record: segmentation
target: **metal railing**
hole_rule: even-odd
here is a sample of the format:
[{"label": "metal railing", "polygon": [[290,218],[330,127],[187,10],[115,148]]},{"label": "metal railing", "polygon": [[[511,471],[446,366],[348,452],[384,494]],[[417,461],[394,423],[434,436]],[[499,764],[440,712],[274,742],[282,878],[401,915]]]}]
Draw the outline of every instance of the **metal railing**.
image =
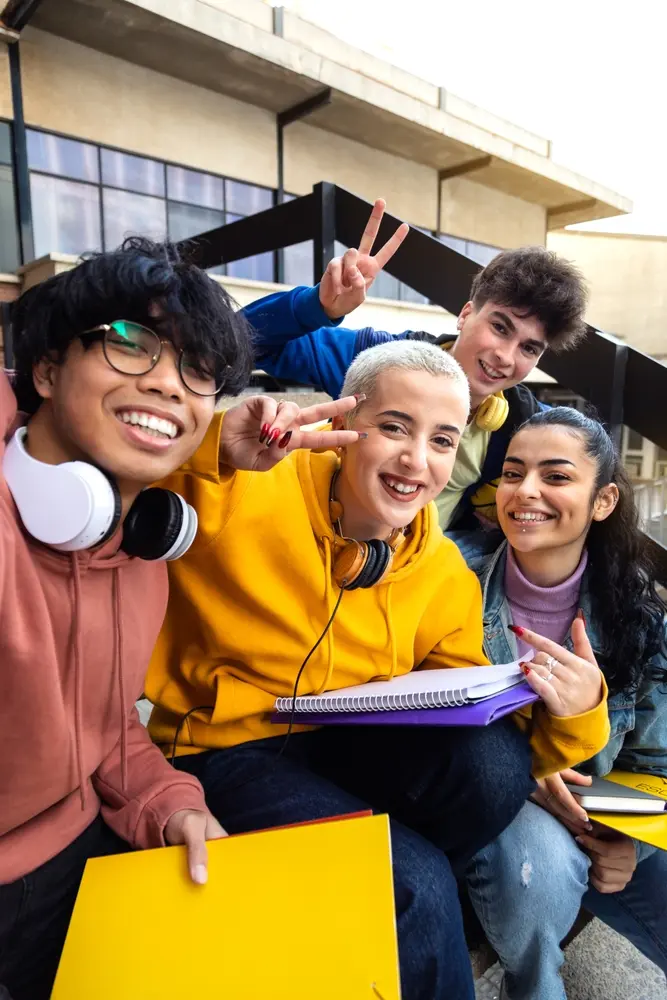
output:
[{"label": "metal railing", "polygon": [[[661,402],[667,399],[667,368],[650,357],[589,325],[586,338],[575,350],[557,355],[547,351],[539,367],[562,385],[593,403],[620,448],[623,424],[667,450],[667,422]],[[195,245],[201,266],[210,267],[313,240],[313,283],[318,282],[334,254],[335,240],[352,247],[358,243],[372,206],[366,201],[331,183],[321,182],[314,186],[312,193],[200,235],[187,242]],[[468,300],[471,283],[480,266],[474,261],[414,228],[386,267],[388,273],[455,315]],[[663,534],[654,535],[651,517],[646,521],[660,583],[667,584],[667,550]],[[378,246],[389,237],[401,220],[385,214],[378,238]]]},{"label": "metal railing", "polygon": [[642,524],[643,529],[651,538],[662,546],[667,545],[667,479],[663,478],[650,482],[636,484],[633,489]]}]

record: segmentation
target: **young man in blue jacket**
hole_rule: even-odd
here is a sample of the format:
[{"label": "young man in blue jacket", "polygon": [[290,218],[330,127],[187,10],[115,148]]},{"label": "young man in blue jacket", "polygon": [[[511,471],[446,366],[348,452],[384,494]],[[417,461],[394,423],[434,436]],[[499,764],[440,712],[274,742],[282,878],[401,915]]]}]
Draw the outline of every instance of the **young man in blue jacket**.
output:
[{"label": "young man in blue jacket", "polygon": [[[432,340],[451,352],[464,369],[470,385],[473,411],[459,446],[455,468],[448,486],[437,500],[441,528],[452,535],[467,555],[469,541],[476,552],[493,548],[493,529],[487,545],[479,534],[479,527],[496,528],[495,491],[509,439],[517,427],[543,406],[522,383],[547,348],[558,351],[573,347],[583,337],[586,291],[582,275],[571,263],[539,246],[503,251],[475,276],[469,300],[458,315],[457,336],[445,335],[437,338],[427,333],[408,331],[395,335],[399,338]],[[393,338],[393,334],[368,328],[354,330],[341,328],[329,290],[332,279],[327,272],[320,286],[299,288],[260,299],[244,311],[256,331],[257,365],[277,378],[309,384],[337,398],[346,371],[357,352]],[[380,268],[367,263],[381,257],[369,258],[374,228],[370,222],[357,251],[348,251],[344,258],[333,261],[335,275],[350,268],[362,271],[368,288]]]}]

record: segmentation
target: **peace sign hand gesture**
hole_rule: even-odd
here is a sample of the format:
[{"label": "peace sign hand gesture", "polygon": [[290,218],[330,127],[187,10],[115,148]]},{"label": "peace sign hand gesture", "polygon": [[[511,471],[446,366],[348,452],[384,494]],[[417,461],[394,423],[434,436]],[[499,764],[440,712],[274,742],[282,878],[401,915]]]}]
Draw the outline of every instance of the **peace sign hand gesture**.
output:
[{"label": "peace sign hand gesture", "polygon": [[381,224],[386,205],[383,199],[377,199],[361,239],[358,249],[350,249],[341,257],[337,257],[331,260],[321,280],[319,295],[321,305],[330,319],[338,319],[348,314],[364,302],[369,289],[378,274],[399,248],[409,231],[409,226],[403,222],[386,243],[371,257],[371,252]]},{"label": "peace sign hand gesture", "polygon": [[236,469],[268,471],[293,450],[301,448],[316,449],[332,449],[356,443],[360,438],[368,436],[352,430],[313,430],[308,426],[351,411],[364,397],[349,396],[334,401],[303,408],[290,401],[277,402],[273,397],[258,395],[248,397],[225,413],[221,432],[219,460],[221,464]]},{"label": "peace sign hand gesture", "polygon": [[562,717],[574,716],[590,711],[599,705],[603,695],[603,677],[588,639],[583,619],[577,615],[572,625],[571,633],[574,650],[573,654],[558,644],[527,629],[511,625],[510,629],[526,643],[538,651],[532,661],[520,664],[529,684],[543,700],[550,714]]}]

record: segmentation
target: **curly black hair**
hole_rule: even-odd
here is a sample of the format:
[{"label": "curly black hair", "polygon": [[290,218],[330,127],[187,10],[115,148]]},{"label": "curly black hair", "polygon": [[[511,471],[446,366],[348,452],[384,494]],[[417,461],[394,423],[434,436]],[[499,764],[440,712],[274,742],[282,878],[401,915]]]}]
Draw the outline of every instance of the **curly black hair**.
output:
[{"label": "curly black hair", "polygon": [[[656,591],[655,571],[646,536],[641,529],[632,487],[611,437],[600,421],[569,407],[555,407],[532,415],[518,430],[543,427],[562,427],[582,440],[587,454],[596,464],[597,471],[591,506],[600,487],[614,482],[619,490],[619,500],[613,512],[603,521],[592,521],[587,538],[589,589],[593,615],[601,641],[601,665],[611,693],[622,691],[635,692],[647,677],[651,659],[661,652],[665,655],[665,605]],[[665,683],[667,676],[660,672],[652,677]]]},{"label": "curly black hair", "polygon": [[[14,387],[20,409],[32,415],[42,402],[33,384],[33,368],[46,357],[62,362],[69,346],[85,330],[120,319],[132,320],[159,329],[160,334],[201,361],[202,370],[215,371],[220,387],[219,395],[237,395],[248,383],[253,364],[253,347],[250,327],[223,287],[192,262],[186,245],[152,241],[142,237],[130,237],[115,251],[91,254],[72,270],[56,275],[29,289],[15,303],[12,316],[15,369]],[[150,314],[150,306],[159,306],[159,320]]]},{"label": "curly black hair", "polygon": [[587,302],[587,290],[583,276],[575,265],[541,246],[527,246],[501,252],[477,274],[472,284],[470,297],[476,309],[490,302],[526,311],[526,315],[534,316],[543,324],[549,347],[555,351],[572,348],[585,336],[586,328],[583,318]]}]

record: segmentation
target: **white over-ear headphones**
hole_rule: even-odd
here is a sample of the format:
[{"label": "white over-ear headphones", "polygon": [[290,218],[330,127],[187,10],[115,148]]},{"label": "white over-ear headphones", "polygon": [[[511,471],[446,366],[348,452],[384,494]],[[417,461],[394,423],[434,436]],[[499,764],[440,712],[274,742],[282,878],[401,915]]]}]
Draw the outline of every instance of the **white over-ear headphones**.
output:
[{"label": "white over-ear headphones", "polygon": [[[26,427],[18,429],[7,446],[3,462],[3,473],[26,530],[37,540],[60,551],[79,551],[99,545],[111,537],[117,528],[121,517],[121,498],[116,484],[101,470],[88,463],[77,461],[54,465],[43,463],[30,456],[25,447]],[[151,488],[142,491],[135,500],[124,522],[122,548],[127,554],[148,560],[175,560],[189,550],[197,531],[197,514],[183,498],[169,490]]]}]

